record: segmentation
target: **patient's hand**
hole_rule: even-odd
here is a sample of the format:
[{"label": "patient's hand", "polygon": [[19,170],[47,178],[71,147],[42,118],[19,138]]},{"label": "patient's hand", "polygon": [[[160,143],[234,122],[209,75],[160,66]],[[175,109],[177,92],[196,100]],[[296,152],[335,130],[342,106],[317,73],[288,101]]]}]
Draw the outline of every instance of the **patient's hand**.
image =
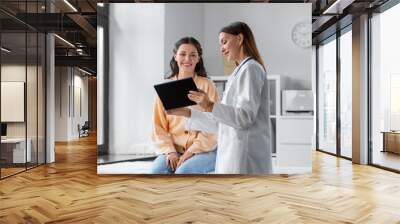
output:
[{"label": "patient's hand", "polygon": [[166,112],[168,115],[183,116],[189,118],[191,117],[191,113],[190,109],[186,108],[177,108],[175,109],[171,109],[166,111]]},{"label": "patient's hand", "polygon": [[173,171],[175,171],[178,166],[179,158],[178,154],[176,152],[172,152],[167,154],[166,159],[167,166],[170,166]]},{"label": "patient's hand", "polygon": [[178,162],[177,167],[181,166],[185,161],[191,158],[191,157],[195,154],[189,151],[185,151],[185,153],[180,157]]}]

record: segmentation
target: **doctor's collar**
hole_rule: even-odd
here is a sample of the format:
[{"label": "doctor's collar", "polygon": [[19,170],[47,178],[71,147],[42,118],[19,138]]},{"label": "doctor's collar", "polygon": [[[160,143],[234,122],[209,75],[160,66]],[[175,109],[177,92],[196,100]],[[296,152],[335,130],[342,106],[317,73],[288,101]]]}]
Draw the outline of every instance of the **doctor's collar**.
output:
[{"label": "doctor's collar", "polygon": [[252,56],[248,56],[242,60],[239,64],[236,64],[237,66],[238,67],[242,65],[248,61],[252,58]]},{"label": "doctor's collar", "polygon": [[242,61],[235,69],[233,75],[234,76],[236,76],[239,71],[243,65],[253,58],[254,57],[249,56],[247,57],[243,60]]}]

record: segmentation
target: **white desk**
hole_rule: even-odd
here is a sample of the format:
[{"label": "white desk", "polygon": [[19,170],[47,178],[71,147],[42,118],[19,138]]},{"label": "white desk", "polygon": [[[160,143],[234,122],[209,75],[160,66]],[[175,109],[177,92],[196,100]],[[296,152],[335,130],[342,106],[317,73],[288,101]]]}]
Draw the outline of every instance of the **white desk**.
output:
[{"label": "white desk", "polygon": [[[32,142],[30,138],[27,139],[27,149],[25,154],[25,138],[7,138],[5,139],[1,139],[2,149],[2,158],[3,156],[3,152],[10,151],[12,151],[12,163],[20,163],[31,162],[31,148]],[[27,159],[26,161],[24,160]]]}]

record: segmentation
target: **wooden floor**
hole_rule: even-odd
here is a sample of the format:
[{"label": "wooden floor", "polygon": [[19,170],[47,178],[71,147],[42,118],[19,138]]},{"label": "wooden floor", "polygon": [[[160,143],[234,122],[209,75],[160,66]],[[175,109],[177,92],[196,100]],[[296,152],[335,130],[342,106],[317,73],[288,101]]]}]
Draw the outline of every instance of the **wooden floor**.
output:
[{"label": "wooden floor", "polygon": [[26,171],[28,169],[32,169],[38,166],[37,165],[35,162],[35,164],[31,163],[32,164],[27,163],[27,167],[25,167],[25,164],[18,164],[18,167],[11,167],[1,168],[0,173],[1,171],[1,178],[5,178],[12,175],[18,174],[18,173]]},{"label": "wooden floor", "polygon": [[246,176],[205,177],[193,176],[186,177],[136,176],[97,176],[96,171],[96,139],[92,137],[67,144],[57,144],[55,164],[42,166],[0,181],[0,223],[172,223],[373,223],[400,223],[400,175],[368,166],[352,165],[350,161],[340,159],[321,153],[314,153],[313,173],[308,175]]},{"label": "wooden floor", "polygon": [[2,178],[5,177],[21,172],[26,170],[25,166],[24,168],[1,168],[1,176]]}]

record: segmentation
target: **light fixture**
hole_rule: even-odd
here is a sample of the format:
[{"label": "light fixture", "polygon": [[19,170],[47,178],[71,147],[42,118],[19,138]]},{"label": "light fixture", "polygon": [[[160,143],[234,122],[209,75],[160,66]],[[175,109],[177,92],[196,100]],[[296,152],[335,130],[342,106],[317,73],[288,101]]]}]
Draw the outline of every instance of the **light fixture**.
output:
[{"label": "light fixture", "polygon": [[331,13],[332,9],[334,9],[340,1],[341,0],[337,0],[332,4],[325,10],[324,11],[322,14],[326,14]]},{"label": "light fixture", "polygon": [[92,76],[92,74],[87,71],[82,69],[78,67],[78,71],[79,70],[84,73],[90,76]]},{"label": "light fixture", "polygon": [[12,51],[4,47],[1,47],[1,51],[3,51],[7,53],[10,53]]},{"label": "light fixture", "polygon": [[104,7],[104,3],[98,3],[96,4],[100,7]]},{"label": "light fixture", "polygon": [[64,1],[73,11],[78,12],[78,11],[68,0],[64,0]]},{"label": "light fixture", "polygon": [[82,50],[84,49],[78,48],[77,47],[76,51],[78,55],[86,55],[86,53]]},{"label": "light fixture", "polygon": [[74,45],[65,39],[60,36],[56,34],[53,35],[68,45],[74,48],[75,48],[75,45]]},{"label": "light fixture", "polygon": [[322,14],[326,15],[327,14],[340,14],[344,12],[342,11],[356,0],[337,0],[327,8]]}]

